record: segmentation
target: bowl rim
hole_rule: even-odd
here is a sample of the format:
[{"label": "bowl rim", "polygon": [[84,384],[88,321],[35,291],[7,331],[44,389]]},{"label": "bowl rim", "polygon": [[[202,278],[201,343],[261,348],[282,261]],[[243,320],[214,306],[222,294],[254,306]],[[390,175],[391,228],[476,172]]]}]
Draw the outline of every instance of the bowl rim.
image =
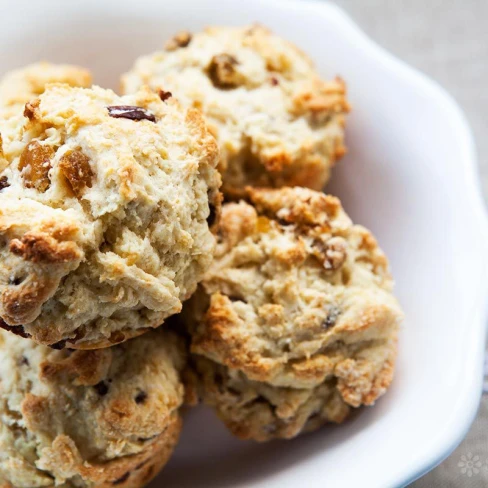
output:
[{"label": "bowl rim", "polygon": [[[459,163],[463,165],[465,177],[463,181],[465,189],[462,195],[471,211],[470,216],[482,242],[488,242],[488,216],[482,193],[476,150],[473,134],[462,110],[453,97],[437,82],[392,54],[369,37],[343,9],[329,0],[266,0],[270,4],[274,4],[276,8],[295,8],[299,4],[300,8],[309,10],[313,15],[332,17],[341,27],[345,36],[355,40],[357,48],[367,52],[370,57],[382,63],[384,69],[393,74],[399,75],[417,90],[426,93],[432,101],[452,122],[456,128],[456,144],[460,147],[464,156]],[[478,292],[473,299],[469,321],[466,325],[473,332],[471,342],[475,343],[472,349],[477,354],[470,358],[467,354],[466,359],[471,361],[471,371],[479,372],[467,384],[459,396],[457,409],[452,409],[456,416],[438,438],[435,448],[413,471],[402,468],[388,486],[405,487],[434,468],[450,455],[465,437],[476,415],[483,390],[483,369],[485,353],[486,325],[488,317],[488,254],[479,253],[479,267],[484,270],[483,282],[479,283]]]}]

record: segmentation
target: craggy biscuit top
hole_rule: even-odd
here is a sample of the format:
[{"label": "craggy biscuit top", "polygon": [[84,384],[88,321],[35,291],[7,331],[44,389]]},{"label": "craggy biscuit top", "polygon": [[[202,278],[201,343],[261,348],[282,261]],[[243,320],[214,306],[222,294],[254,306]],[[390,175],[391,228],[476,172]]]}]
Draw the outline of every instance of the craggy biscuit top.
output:
[{"label": "craggy biscuit top", "polygon": [[376,381],[378,376],[385,374],[391,379],[392,361],[390,352],[396,350],[397,331],[402,315],[399,305],[391,293],[392,283],[386,258],[369,231],[352,223],[343,210],[337,198],[302,188],[286,188],[279,190],[248,189],[251,204],[243,202],[224,205],[215,260],[186,311],[191,316],[192,352],[240,372],[250,380],[280,387],[313,388],[334,377],[337,382],[337,387],[346,403],[353,406],[371,403],[384,392],[387,381]]},{"label": "craggy biscuit top", "polygon": [[5,74],[0,81],[0,118],[5,118],[16,114],[22,112],[24,106],[28,101],[37,97],[44,92],[46,85],[53,83],[65,83],[71,86],[83,87],[87,88],[91,86],[92,82],[92,78],[89,71],[78,66],[58,64],[53,64],[46,62],[39,62]]},{"label": "craggy biscuit top", "polygon": [[44,93],[26,104],[24,114],[0,123],[3,140],[0,165],[0,326],[44,344],[80,348],[102,347],[122,341],[159,325],[170,315],[180,311],[182,301],[190,295],[212,259],[214,238],[210,230],[218,214],[220,177],[215,168],[219,152],[199,113],[193,109],[185,110],[173,99],[164,101],[147,89],[122,98],[109,90],[73,88],[59,84],[49,86]]},{"label": "craggy biscuit top", "polygon": [[140,58],[132,70],[122,78],[122,88],[125,93],[130,93],[146,84],[157,90],[177,96],[183,104],[201,109],[220,143],[224,193],[231,197],[242,196],[245,185],[278,187],[297,185],[320,189],[328,179],[330,170],[334,163],[345,151],[343,140],[344,115],[349,109],[345,96],[345,84],[339,79],[328,82],[321,80],[307,56],[293,45],[260,26],[243,27],[214,27],[197,34],[181,33],[167,43],[164,51]]},{"label": "craggy biscuit top", "polygon": [[102,487],[117,486],[137,488],[148,482],[168,458],[176,442],[181,424],[178,409],[182,402],[183,390],[179,375],[184,363],[184,351],[179,339],[168,331],[160,329],[112,348],[90,351],[56,351],[5,332],[0,333],[0,486],[20,488],[55,487]]}]

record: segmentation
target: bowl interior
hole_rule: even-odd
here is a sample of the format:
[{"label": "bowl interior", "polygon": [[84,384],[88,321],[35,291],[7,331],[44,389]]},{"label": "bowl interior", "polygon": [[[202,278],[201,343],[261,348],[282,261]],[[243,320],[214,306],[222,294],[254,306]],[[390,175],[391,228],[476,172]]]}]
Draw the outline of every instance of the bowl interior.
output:
[{"label": "bowl interior", "polygon": [[181,29],[196,30],[210,24],[242,24],[260,21],[309,52],[324,77],[341,76],[346,80],[353,108],[348,125],[348,155],[337,165],[328,192],[338,195],[354,221],[371,228],[389,257],[397,283],[396,292],[407,315],[402,332],[397,375],[392,389],[374,407],[362,411],[343,426],[327,428],[295,440],[262,445],[234,440],[209,410],[202,407],[187,413],[182,439],[171,462],[151,487],[254,487],[323,486],[324,481],[334,487],[399,485],[454,447],[447,432],[460,432],[468,425],[478,393],[482,336],[474,310],[484,267],[479,262],[483,246],[477,221],[470,216],[472,202],[465,196],[472,183],[466,173],[470,153],[460,138],[458,116],[443,105],[443,98],[381,52],[377,53],[335,8],[326,4],[308,5],[301,3],[247,0],[245,10],[237,0],[205,2],[194,0],[132,2],[128,0],[70,2],[18,0],[0,20],[1,72],[41,59],[85,65],[94,71],[96,83],[117,89],[119,75],[130,67],[137,56],[160,49],[167,37]]}]

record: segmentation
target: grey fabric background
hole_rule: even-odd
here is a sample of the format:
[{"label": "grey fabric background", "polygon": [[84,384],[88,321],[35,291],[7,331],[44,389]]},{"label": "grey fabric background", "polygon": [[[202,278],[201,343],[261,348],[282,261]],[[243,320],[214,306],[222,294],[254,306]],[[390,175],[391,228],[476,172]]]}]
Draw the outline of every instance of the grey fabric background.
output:
[{"label": "grey fabric background", "polygon": [[[426,73],[439,82],[455,97],[465,111],[474,133],[478,150],[481,177],[485,199],[488,200],[488,0],[335,0],[337,4],[347,11],[368,35],[394,54]],[[488,393],[484,393],[477,418],[466,438],[454,453],[437,468],[413,484],[409,488],[449,488],[453,487],[488,488]],[[488,379],[484,388],[488,389]]]}]

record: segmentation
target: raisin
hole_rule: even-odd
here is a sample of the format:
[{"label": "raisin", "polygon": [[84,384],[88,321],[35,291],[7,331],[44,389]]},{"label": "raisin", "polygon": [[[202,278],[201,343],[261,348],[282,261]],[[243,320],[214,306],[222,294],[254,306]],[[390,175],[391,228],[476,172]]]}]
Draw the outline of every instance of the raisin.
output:
[{"label": "raisin", "polygon": [[10,186],[9,181],[8,183],[8,179],[6,176],[2,176],[1,178],[0,176],[0,191],[1,191],[6,188]]},{"label": "raisin", "polygon": [[43,194],[50,186],[49,172],[51,168],[51,160],[55,152],[51,146],[41,144],[37,141],[33,141],[27,145],[21,155],[19,165],[19,170],[22,171],[22,177],[27,188],[34,188]]},{"label": "raisin", "polygon": [[60,169],[68,181],[74,194],[78,198],[80,198],[86,188],[92,188],[92,180],[94,175],[90,165],[90,159],[79,149],[76,150],[70,151],[63,155],[59,164]]},{"label": "raisin", "polygon": [[235,88],[238,84],[238,74],[235,68],[239,63],[235,57],[224,53],[213,57],[208,66],[208,74],[215,87],[223,89]]},{"label": "raisin", "polygon": [[159,96],[163,102],[167,100],[172,97],[172,93],[168,91],[165,91],[161,89],[160,91],[159,89]]},{"label": "raisin", "polygon": [[137,403],[135,404],[144,404],[148,396],[146,392],[142,391],[140,391],[136,396],[133,400]]},{"label": "raisin", "polygon": [[179,48],[183,48],[188,46],[192,39],[192,33],[185,31],[183,31],[176,34],[173,38],[166,42],[165,47],[166,51],[173,51]]},{"label": "raisin", "polygon": [[327,318],[322,322],[322,328],[327,329],[335,325],[336,322],[338,318],[341,313],[341,311],[338,307],[332,306],[329,311]]},{"label": "raisin", "polygon": [[94,387],[99,396],[105,396],[108,394],[109,388],[107,384],[103,381],[102,381],[97,384]]},{"label": "raisin", "polygon": [[116,118],[124,118],[136,121],[147,120],[152,122],[156,122],[156,118],[154,114],[145,109],[141,107],[135,106],[108,106],[107,109],[111,117]]}]

